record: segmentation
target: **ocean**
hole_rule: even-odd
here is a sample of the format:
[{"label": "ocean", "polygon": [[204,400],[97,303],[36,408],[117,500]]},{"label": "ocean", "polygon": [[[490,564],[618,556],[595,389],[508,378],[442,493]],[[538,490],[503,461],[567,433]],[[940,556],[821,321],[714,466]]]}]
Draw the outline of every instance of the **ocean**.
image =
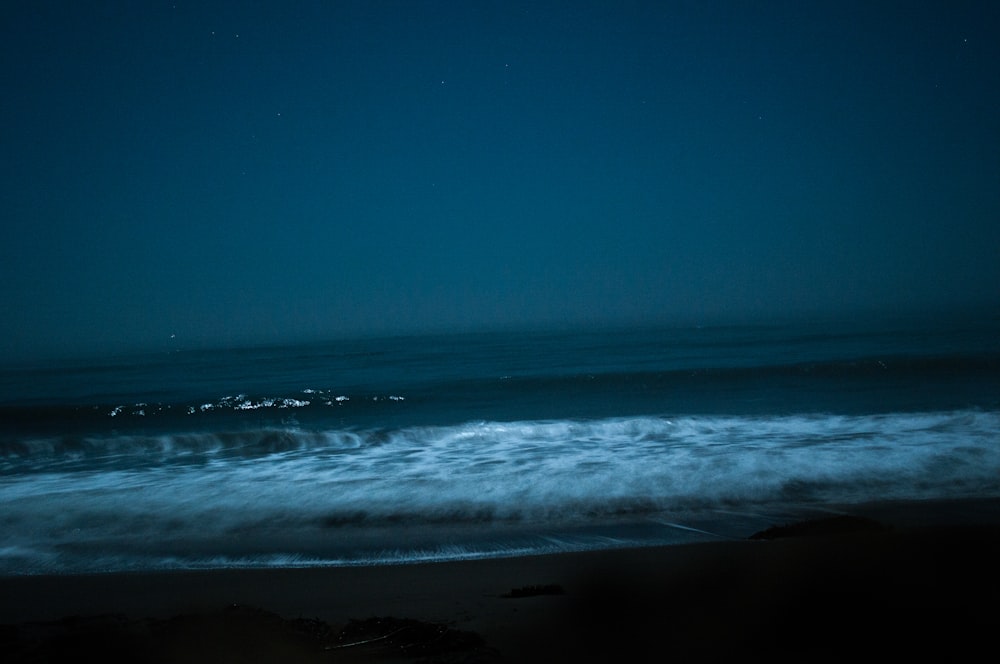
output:
[{"label": "ocean", "polygon": [[151,353],[8,364],[0,369],[0,575],[404,563],[739,538],[784,520],[876,501],[1000,498],[1000,319],[994,315],[915,321],[781,323],[764,325],[404,336],[229,349],[173,348]]}]

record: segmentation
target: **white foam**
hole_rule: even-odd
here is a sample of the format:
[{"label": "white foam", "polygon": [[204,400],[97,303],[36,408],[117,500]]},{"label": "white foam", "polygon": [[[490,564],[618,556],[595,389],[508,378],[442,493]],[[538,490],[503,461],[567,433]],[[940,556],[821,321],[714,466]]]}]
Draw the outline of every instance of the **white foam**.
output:
[{"label": "white foam", "polygon": [[169,455],[197,453],[200,463],[109,468],[87,472],[44,472],[0,477],[0,496],[6,527],[0,535],[0,551],[31,550],[54,551],[69,544],[109,541],[186,541],[239,536],[278,541],[293,537],[344,537],[344,529],[440,526],[482,527],[487,523],[580,524],[624,514],[640,515],[689,508],[737,509],[783,503],[845,503],[873,500],[998,495],[1000,412],[953,412],[852,416],[815,414],[780,417],[646,417],[580,421],[472,422],[453,426],[417,427],[386,431],[303,431],[292,429],[225,436],[197,434],[118,440],[122,448]]}]

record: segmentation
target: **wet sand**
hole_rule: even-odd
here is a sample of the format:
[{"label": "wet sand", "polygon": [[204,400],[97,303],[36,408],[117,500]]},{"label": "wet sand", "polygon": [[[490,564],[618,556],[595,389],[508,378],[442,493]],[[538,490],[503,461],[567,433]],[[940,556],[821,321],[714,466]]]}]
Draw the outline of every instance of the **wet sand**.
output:
[{"label": "wet sand", "polygon": [[660,547],[455,562],[375,567],[16,577],[0,578],[0,657],[3,661],[202,662],[246,661],[349,662],[400,661],[455,662],[630,661],[820,661],[882,657],[939,656],[951,660],[978,657],[982,648],[990,649],[1000,624],[1000,524],[995,501],[869,506],[855,517],[827,519],[763,533],[762,538]]}]

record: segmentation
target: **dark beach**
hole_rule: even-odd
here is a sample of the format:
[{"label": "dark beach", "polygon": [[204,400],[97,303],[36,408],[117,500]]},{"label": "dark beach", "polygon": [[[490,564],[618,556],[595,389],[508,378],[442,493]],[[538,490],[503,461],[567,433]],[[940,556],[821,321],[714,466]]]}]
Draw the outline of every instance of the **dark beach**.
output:
[{"label": "dark beach", "polygon": [[647,660],[685,661],[778,660],[818,661],[878,657],[936,656],[967,659],[990,647],[1000,622],[1000,525],[996,500],[870,505],[845,515],[774,528],[747,540],[512,558],[393,566],[10,577],[0,579],[0,636],[4,661],[243,661],[406,661],[485,662]]}]

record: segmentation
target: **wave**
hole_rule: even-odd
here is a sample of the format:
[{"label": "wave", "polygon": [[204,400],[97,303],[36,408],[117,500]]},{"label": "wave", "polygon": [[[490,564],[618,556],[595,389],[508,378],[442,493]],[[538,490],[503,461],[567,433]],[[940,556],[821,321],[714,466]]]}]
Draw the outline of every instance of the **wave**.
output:
[{"label": "wave", "polygon": [[[0,571],[42,565],[74,569],[83,561],[131,559],[134,566],[157,560],[264,560],[298,555],[310,560],[373,560],[383,551],[401,549],[394,559],[454,546],[481,556],[514,545],[538,549],[557,539],[566,547],[592,547],[620,536],[622,523],[677,524],[668,514],[714,511],[757,512],[777,506],[845,504],[877,500],[1000,496],[1000,449],[996,444],[1000,411],[963,410],[853,415],[815,413],[786,416],[649,416],[575,420],[472,421],[454,425],[359,429],[273,428],[238,432],[39,439],[1,449],[0,501],[4,506],[0,536]],[[643,532],[632,539],[664,536],[664,524],[652,535]],[[609,531],[587,531],[616,523]]]},{"label": "wave", "polygon": [[263,459],[298,454],[304,457],[356,450],[356,459],[382,459],[374,455],[406,455],[419,453],[429,467],[458,461],[472,466],[546,461],[554,458],[601,459],[605,461],[646,454],[727,448],[791,450],[834,444],[843,446],[868,442],[884,445],[914,441],[914,436],[979,437],[998,428],[1000,415],[994,411],[965,410],[955,411],[853,415],[823,413],[788,415],[758,415],[650,416],[530,421],[474,421],[451,425],[358,429],[311,429],[297,426],[225,431],[138,434],[68,435],[10,440],[0,443],[0,462],[17,471],[21,463],[41,469],[88,460],[108,468],[131,468],[135,463],[144,466],[191,460]]},{"label": "wave", "polygon": [[[755,492],[822,492],[823,486],[842,487],[850,483],[897,484],[919,477],[921,486],[946,486],[970,477],[996,479],[995,431],[1000,430],[1000,411],[960,411],[858,415],[804,414],[789,416],[649,416],[590,420],[480,421],[451,425],[359,430],[282,428],[224,432],[43,438],[5,443],[0,448],[0,467],[12,483],[21,475],[63,475],[84,472],[99,485],[120,474],[159,473],[175,482],[257,481],[253,491],[269,490],[269,483],[283,476],[313,482],[316,489],[336,488],[338,497],[324,513],[327,523],[357,521],[356,515],[380,512],[388,520],[408,519],[407,512],[430,514],[431,504],[445,511],[476,515],[483,504],[496,515],[533,505],[538,510],[555,503],[597,504],[612,512],[676,497],[744,497]],[[276,484],[279,495],[288,490]]]}]

